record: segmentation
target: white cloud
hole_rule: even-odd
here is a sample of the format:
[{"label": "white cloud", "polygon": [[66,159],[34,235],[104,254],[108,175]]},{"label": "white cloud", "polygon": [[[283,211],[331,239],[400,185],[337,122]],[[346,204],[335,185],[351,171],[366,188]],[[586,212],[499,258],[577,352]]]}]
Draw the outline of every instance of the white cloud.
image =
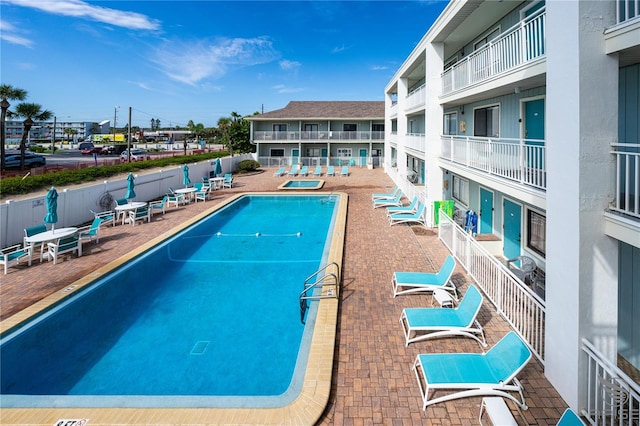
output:
[{"label": "white cloud", "polygon": [[297,70],[301,65],[301,63],[297,61],[283,60],[279,62],[279,64],[281,69],[284,70],[290,71],[291,70]]},{"label": "white cloud", "polygon": [[338,53],[340,53],[348,49],[348,47],[344,45],[343,45],[332,48],[332,52],[333,54]]},{"label": "white cloud", "polygon": [[119,27],[138,30],[156,30],[160,28],[160,22],[141,14],[92,5],[86,2],[77,0],[3,0],[4,3],[36,9],[49,13],[57,15],[69,16],[88,19]]},{"label": "white cloud", "polygon": [[256,65],[269,62],[275,60],[279,54],[273,48],[271,41],[262,37],[248,39],[243,38],[219,39],[213,42],[203,41],[190,42],[182,41],[167,41],[155,50],[149,59],[159,67],[161,71],[174,80],[193,85],[204,79],[210,78],[214,79],[221,78],[232,68]]},{"label": "white cloud", "polygon": [[0,20],[0,39],[12,44],[17,44],[29,48],[33,48],[33,41],[21,35],[19,35],[20,31],[13,25],[7,21]]},{"label": "white cloud", "polygon": [[386,70],[389,68],[386,66],[382,66],[376,65],[371,67],[371,70],[375,71],[379,71]]},{"label": "white cloud", "polygon": [[278,85],[276,85],[272,87],[278,93],[283,94],[292,93],[296,93],[300,92],[304,90],[305,89],[301,88],[288,87],[282,84]]}]

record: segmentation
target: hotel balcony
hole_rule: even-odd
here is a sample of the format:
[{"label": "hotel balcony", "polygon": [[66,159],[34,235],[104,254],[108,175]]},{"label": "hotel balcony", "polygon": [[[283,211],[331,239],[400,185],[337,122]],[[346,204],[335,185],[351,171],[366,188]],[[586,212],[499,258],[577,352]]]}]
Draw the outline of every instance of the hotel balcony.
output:
[{"label": "hotel balcony", "polygon": [[[450,68],[444,71],[441,78],[442,86],[442,97],[446,98],[455,93],[488,82],[494,82],[499,77],[509,76],[511,78],[495,84],[501,87],[508,87],[512,85],[526,86],[525,79],[538,77],[545,72],[545,68],[540,68],[525,70],[530,65],[537,64],[545,55],[545,9],[543,8],[515,25],[500,36],[462,59]],[[534,79],[531,84],[532,86],[541,83]],[[514,73],[516,70],[525,72]]]},{"label": "hotel balcony", "polygon": [[634,246],[638,247],[640,243],[640,144],[612,143],[612,154],[615,158],[616,165],[615,198],[605,213],[605,233],[610,236]]},{"label": "hotel balcony", "polygon": [[407,94],[404,106],[404,111],[412,111],[425,108],[426,99],[426,85],[423,84],[419,87],[413,90]]},{"label": "hotel balcony", "polygon": [[547,182],[546,163],[546,148],[543,140],[468,137],[451,135],[441,136],[441,158],[453,162],[466,168],[537,189],[546,191]]},{"label": "hotel balcony", "polygon": [[424,155],[426,148],[426,139],[425,134],[421,133],[407,133],[404,137],[404,146],[408,151],[412,151],[415,154]]},{"label": "hotel balcony", "polygon": [[298,143],[299,142],[325,142],[329,141],[334,142],[342,141],[357,142],[368,142],[373,141],[380,142],[384,141],[384,131],[288,131],[284,132],[264,131],[255,131],[253,135],[253,141],[262,142],[274,141]]}]

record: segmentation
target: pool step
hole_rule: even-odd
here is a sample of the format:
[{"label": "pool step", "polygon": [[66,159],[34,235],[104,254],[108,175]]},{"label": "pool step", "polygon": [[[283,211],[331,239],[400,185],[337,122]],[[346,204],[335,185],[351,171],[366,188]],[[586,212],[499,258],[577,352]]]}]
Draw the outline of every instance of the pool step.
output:
[{"label": "pool step", "polygon": [[206,350],[210,342],[211,341],[199,341],[197,342],[196,342],[192,349],[190,353],[192,355],[202,355]]}]

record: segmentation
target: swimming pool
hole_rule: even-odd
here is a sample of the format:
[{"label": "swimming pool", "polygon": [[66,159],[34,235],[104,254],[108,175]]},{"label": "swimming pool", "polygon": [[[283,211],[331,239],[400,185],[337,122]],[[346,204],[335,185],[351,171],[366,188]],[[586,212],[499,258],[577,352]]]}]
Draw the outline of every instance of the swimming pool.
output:
[{"label": "swimming pool", "polygon": [[[276,325],[261,326],[265,318],[281,311],[289,313],[275,322],[298,323],[293,334],[298,341],[294,346],[299,346],[299,336],[310,341],[326,338],[325,332],[301,332],[305,328],[300,326],[297,295],[301,289],[303,279],[318,268],[321,262],[341,260],[344,219],[338,218],[331,227],[332,237],[326,239],[326,230],[322,239],[311,229],[301,228],[309,219],[309,212],[302,207],[302,199],[309,199],[316,203],[314,214],[332,204],[328,200],[335,199],[338,203],[338,210],[346,211],[346,200],[325,195],[299,197],[280,194],[277,199],[286,199],[290,204],[287,208],[287,221],[267,219],[260,222],[241,220],[253,223],[252,227],[237,227],[232,221],[234,206],[244,203],[255,215],[256,219],[268,217],[266,204],[250,201],[239,196],[219,207],[217,216],[206,214],[194,219],[192,223],[200,222],[198,227],[175,231],[163,237],[172,237],[161,246],[159,241],[155,241],[139,250],[148,258],[152,257],[162,260],[154,266],[132,266],[131,258],[113,262],[124,265],[122,273],[131,275],[121,281],[127,282],[140,275],[168,275],[172,290],[167,292],[152,285],[121,286],[119,293],[105,295],[102,282],[106,282],[111,275],[99,269],[95,274],[105,276],[98,280],[88,277],[69,287],[77,287],[75,298],[87,298],[97,294],[105,306],[112,306],[126,299],[136,300],[125,305],[124,314],[105,310],[99,314],[109,320],[101,322],[117,322],[119,327],[128,330],[108,339],[109,346],[120,346],[132,350],[136,342],[145,340],[142,350],[156,357],[160,348],[166,346],[173,348],[168,351],[177,351],[172,343],[181,341],[181,351],[188,354],[180,359],[164,361],[183,378],[192,370],[201,383],[187,382],[170,385],[161,383],[164,375],[152,370],[145,373],[143,362],[129,367],[129,371],[140,371],[142,376],[152,376],[153,392],[131,388],[128,383],[124,390],[106,390],[106,397],[97,396],[94,390],[87,395],[86,389],[95,389],[96,382],[108,388],[112,385],[107,377],[96,374],[96,379],[85,383],[74,381],[73,392],[82,395],[72,404],[59,397],[31,396],[31,400],[40,400],[48,407],[62,406],[165,407],[280,407],[284,403],[298,405],[302,395],[307,393],[309,369],[299,374],[298,390],[291,391],[288,378],[283,388],[282,381],[271,390],[264,390],[249,386],[233,396],[226,390],[212,390],[208,382],[221,380],[212,380],[195,366],[211,354],[227,352],[227,358],[238,358],[240,362],[254,377],[253,382],[272,381],[261,376],[263,370],[279,375],[290,376],[292,369],[298,370],[301,360],[282,352],[280,346],[290,347],[289,343],[271,344],[275,338],[291,339]],[[257,328],[257,333],[250,337],[246,332],[231,331],[231,340],[248,340],[259,344],[261,350],[247,354],[242,350],[232,355],[230,345],[221,340],[226,328],[232,328],[247,311],[257,311],[261,319],[253,321],[253,328]],[[126,327],[120,323],[138,322],[140,315],[127,314],[127,312],[137,313],[139,303],[162,306],[161,313],[144,315],[144,322],[151,323],[162,330],[151,339],[132,331],[133,327]],[[206,309],[220,314],[222,320],[216,323],[222,325],[212,331],[201,323],[199,331],[190,337],[185,330],[185,322],[191,326]],[[186,298],[189,303],[178,308],[180,320],[154,320],[153,315],[162,317],[172,304],[166,302]],[[200,281],[202,276],[209,277],[208,281],[217,283],[209,289],[210,299],[189,292],[192,283]],[[49,348],[61,367],[66,363],[77,363],[67,348]],[[243,291],[237,296],[226,296],[218,284],[227,281],[228,276],[233,278],[231,287],[241,283]],[[73,334],[68,327],[74,326],[88,315],[89,310],[85,310],[66,322],[59,322],[54,328],[68,330],[67,334]],[[74,352],[79,345],[93,349],[100,339],[90,339],[86,334],[77,336],[71,346]],[[47,315],[60,316],[64,310],[59,308],[71,303],[71,299],[65,299],[59,295],[54,308],[45,310]],[[312,305],[315,309],[332,311],[335,300],[326,299]],[[3,337],[8,335],[7,331],[24,326],[22,320],[12,326],[10,319],[2,323]],[[224,311],[222,305],[237,306],[235,302],[255,302],[259,303]],[[295,288],[292,296],[283,296],[290,275]],[[258,276],[263,288],[252,286],[243,277]],[[88,362],[92,366],[109,361],[110,356],[102,355]],[[63,387],[70,387],[65,379],[55,378],[48,383]],[[174,397],[181,386],[187,389],[186,396]],[[304,255],[292,262],[291,251],[299,252]],[[7,405],[7,400],[3,394],[3,407],[20,406],[20,402]],[[257,250],[238,249],[235,243],[256,248]],[[266,301],[287,299],[279,305],[271,305]],[[268,345],[276,348],[274,353],[262,353]],[[3,378],[3,389],[12,381],[11,377]],[[255,194],[257,201],[274,195]],[[264,272],[263,266],[275,267],[276,272]],[[248,367],[252,358],[258,361],[258,367]],[[137,399],[130,396],[138,394],[155,396]],[[228,364],[222,364],[221,369],[226,372],[232,371]],[[311,392],[325,398],[317,386]],[[315,350],[312,342],[308,359],[312,359]],[[251,400],[260,400],[254,395],[262,395],[264,400],[254,404]],[[208,316],[204,321],[205,325],[215,322]],[[79,370],[86,371],[85,367],[68,369],[72,372]],[[213,247],[205,244],[203,240],[214,241]],[[209,395],[226,395],[217,400]],[[137,387],[138,378],[126,382],[135,382],[133,388]],[[234,303],[228,302],[228,297],[236,297]],[[3,356],[3,364],[12,357]],[[268,242],[275,243],[275,249],[268,246]],[[320,253],[320,258],[315,258],[312,252]],[[284,261],[286,265],[286,274],[282,273]],[[107,409],[100,411],[99,416],[104,416]],[[25,358],[24,351],[20,350],[20,358]],[[218,347],[224,347],[227,351],[217,351]],[[331,377],[326,384],[327,395]],[[35,372],[34,376],[38,377],[44,374]],[[97,347],[93,352],[103,353]],[[137,317],[135,321],[125,317]],[[222,300],[226,303],[211,303]],[[135,353],[129,359],[136,359]],[[19,357],[14,354],[13,361]],[[335,329],[335,317],[332,324]]]},{"label": "swimming pool", "polygon": [[317,190],[322,188],[324,184],[324,180],[320,179],[306,179],[304,180],[288,180],[278,186],[278,190]]}]

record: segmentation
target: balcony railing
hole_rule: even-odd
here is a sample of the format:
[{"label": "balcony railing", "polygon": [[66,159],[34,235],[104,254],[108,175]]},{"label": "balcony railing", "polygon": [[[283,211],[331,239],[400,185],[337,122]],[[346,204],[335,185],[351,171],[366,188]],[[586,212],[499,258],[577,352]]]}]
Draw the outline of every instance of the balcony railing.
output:
[{"label": "balcony railing", "polygon": [[[323,166],[333,165],[334,166],[345,166],[364,167],[370,164],[374,167],[382,167],[385,158],[381,156],[369,157],[310,157],[288,156],[259,156],[258,161],[262,167],[291,167],[292,164],[302,164],[310,167],[314,167],[318,165]],[[308,169],[308,175],[312,176],[315,169]],[[323,176],[326,172],[326,168],[322,170]],[[339,173],[339,169],[334,172]]]},{"label": "balcony railing", "polygon": [[544,364],[545,314],[545,303],[538,295],[515,276],[502,263],[483,248],[470,234],[466,232],[444,213],[439,211],[439,237],[482,290],[504,318],[520,335],[527,343],[536,357]]},{"label": "balcony railing", "polygon": [[450,135],[444,135],[440,138],[442,142],[442,158],[471,168],[537,188],[546,190],[546,148],[543,140],[515,139],[505,138],[495,139],[491,138],[469,137]]},{"label": "balcony railing", "polygon": [[500,37],[492,41],[464,58],[442,74],[442,90],[444,95],[483,81],[539,58],[545,54],[545,20],[546,14],[543,8],[536,12],[507,31]]},{"label": "balcony railing", "polygon": [[616,158],[616,198],[614,203],[611,207],[612,210],[638,218],[640,218],[640,144],[612,144],[612,153]]},{"label": "balcony railing", "polygon": [[410,110],[415,108],[424,107],[426,102],[426,85],[423,84],[419,87],[413,90],[407,94],[404,109],[406,110]]},{"label": "balcony railing", "polygon": [[417,152],[424,153],[426,150],[426,141],[425,134],[410,133],[405,135],[405,147]]},{"label": "balcony railing", "polygon": [[582,339],[582,350],[587,354],[587,398],[586,407],[580,411],[591,425],[640,425],[640,387],[619,368],[608,360],[587,339]]},{"label": "balcony railing", "polygon": [[287,141],[291,142],[306,141],[322,142],[327,140],[334,141],[384,141],[384,131],[254,131],[253,138],[254,141]]}]

